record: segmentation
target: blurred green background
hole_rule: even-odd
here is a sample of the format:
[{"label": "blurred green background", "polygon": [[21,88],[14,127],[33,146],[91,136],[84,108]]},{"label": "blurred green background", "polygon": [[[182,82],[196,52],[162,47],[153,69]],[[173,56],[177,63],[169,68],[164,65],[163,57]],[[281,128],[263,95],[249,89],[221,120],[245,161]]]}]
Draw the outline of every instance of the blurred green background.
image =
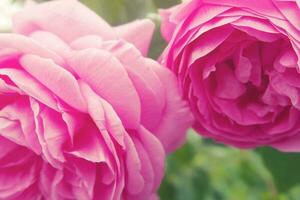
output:
[{"label": "blurred green background", "polygon": [[[282,153],[270,148],[262,148],[250,151],[240,150],[214,143],[212,140],[202,139],[191,129],[188,135],[187,143],[180,149],[168,157],[167,162],[166,175],[159,192],[162,200],[300,200],[300,154]],[[111,24],[116,25],[124,23],[141,18],[148,18],[153,20],[157,24],[157,29],[153,39],[152,46],[150,52],[150,57],[157,58],[163,50],[166,44],[161,37],[159,30],[160,21],[157,13],[159,8],[165,8],[177,4],[181,0],[80,0],[85,4],[95,11]],[[0,31],[4,31],[9,30],[9,16],[21,7],[22,0],[0,0]]]}]

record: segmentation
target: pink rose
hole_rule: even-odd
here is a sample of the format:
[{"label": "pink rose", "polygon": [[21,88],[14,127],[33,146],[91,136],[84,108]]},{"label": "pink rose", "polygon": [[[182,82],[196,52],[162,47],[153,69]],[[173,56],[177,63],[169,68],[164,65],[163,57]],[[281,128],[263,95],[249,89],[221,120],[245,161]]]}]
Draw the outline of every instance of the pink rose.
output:
[{"label": "pink rose", "polygon": [[180,97],[175,78],[172,73],[152,60],[145,58],[154,28],[153,23],[147,20],[139,21],[113,28],[88,9],[76,1],[64,0],[29,6],[14,17],[14,34],[0,34],[0,189],[0,199],[47,199],[52,200],[73,199],[88,200],[92,199],[113,200],[150,200],[158,198],[155,193],[163,177],[165,153],[163,146],[167,152],[173,150],[183,142],[185,131],[191,121],[187,107]]},{"label": "pink rose", "polygon": [[300,151],[300,76],[299,72],[300,62],[300,12],[299,1],[291,0],[193,0],[161,12],[163,20],[162,29],[163,35],[169,41],[169,45],[162,57],[162,62],[176,73],[185,97],[188,101],[197,121],[194,126],[197,131],[205,136],[227,144],[242,148],[252,148],[264,145],[269,145],[284,151]]}]

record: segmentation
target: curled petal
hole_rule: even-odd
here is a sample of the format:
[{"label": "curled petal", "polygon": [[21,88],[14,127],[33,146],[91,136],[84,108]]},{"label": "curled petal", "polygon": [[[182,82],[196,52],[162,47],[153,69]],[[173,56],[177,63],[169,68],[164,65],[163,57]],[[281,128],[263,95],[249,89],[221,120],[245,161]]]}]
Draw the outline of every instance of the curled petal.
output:
[{"label": "curled petal", "polygon": [[83,5],[76,0],[63,0],[41,4],[30,6],[28,6],[14,17],[13,28],[14,32],[19,34],[28,35],[38,30],[50,32],[55,34],[67,42],[70,42],[79,37],[92,34],[99,35],[105,39],[112,39],[116,37],[113,30],[104,20],[99,17],[93,12]]},{"label": "curled petal", "polygon": [[119,37],[124,39],[130,43],[132,43],[136,48],[140,50],[141,53],[145,56],[147,56],[153,33],[155,28],[155,24],[152,21],[144,19],[146,20],[140,20],[136,21],[123,25],[114,28],[115,31]]}]

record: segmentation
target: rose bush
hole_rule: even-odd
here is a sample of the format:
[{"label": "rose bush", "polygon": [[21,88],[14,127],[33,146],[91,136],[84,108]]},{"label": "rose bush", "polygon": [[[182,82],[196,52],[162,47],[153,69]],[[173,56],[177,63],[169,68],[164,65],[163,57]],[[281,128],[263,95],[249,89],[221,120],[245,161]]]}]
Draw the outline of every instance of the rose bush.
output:
[{"label": "rose bush", "polygon": [[272,146],[283,151],[300,151],[300,76],[299,72],[300,62],[300,12],[299,1],[291,0],[261,0],[257,1],[249,0],[191,0],[174,7],[160,12],[163,19],[162,26],[162,32],[169,44],[160,61],[176,73],[185,97],[188,101],[197,121],[194,126],[199,133],[205,136],[227,144],[242,148],[252,148],[264,145]]},{"label": "rose bush", "polygon": [[147,20],[137,21],[113,28],[91,11],[76,1],[61,0],[37,5],[30,5],[15,16],[13,23],[13,34],[0,34],[0,190],[0,199],[97,199],[110,200],[156,199],[156,191],[163,176],[165,152],[171,152],[184,141],[184,133],[191,121],[187,106],[180,97],[175,77],[171,72],[152,60],[145,58],[154,28],[154,24]]}]

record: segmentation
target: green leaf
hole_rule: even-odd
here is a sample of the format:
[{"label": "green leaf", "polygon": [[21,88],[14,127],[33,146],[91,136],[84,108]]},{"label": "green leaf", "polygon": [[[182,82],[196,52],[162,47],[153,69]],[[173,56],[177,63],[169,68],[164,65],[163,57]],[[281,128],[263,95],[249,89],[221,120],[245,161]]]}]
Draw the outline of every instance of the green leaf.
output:
[{"label": "green leaf", "polygon": [[261,148],[257,150],[258,152],[262,157],[265,165],[273,176],[278,191],[282,193],[287,192],[293,187],[300,184],[300,154],[292,153],[283,153],[271,148]]},{"label": "green leaf", "polygon": [[188,143],[173,154],[170,155],[168,159],[166,176],[161,186],[159,193],[162,200],[195,200],[204,199],[211,189],[210,178],[206,170],[197,166],[193,163],[196,153],[194,147],[189,143]]},{"label": "green leaf", "polygon": [[149,57],[155,59],[159,58],[159,57],[162,53],[166,47],[167,45],[166,41],[163,38],[161,34],[160,27],[160,21],[159,17],[155,14],[151,15],[154,16],[152,20],[153,21],[155,22],[156,26],[156,28],[153,36],[152,41],[149,52]]},{"label": "green leaf", "polygon": [[182,2],[179,0],[153,0],[155,5],[156,5],[157,8],[167,8],[180,3]]},{"label": "green leaf", "polygon": [[155,7],[152,1],[146,0],[108,0],[81,0],[82,4],[83,3],[96,12],[107,21],[112,25],[117,25],[132,21],[139,18],[144,18],[147,14],[148,13],[152,11],[155,11]]},{"label": "green leaf", "polygon": [[169,199],[175,200],[176,198],[176,190],[173,179],[172,175],[167,172],[167,173],[159,189],[160,199],[163,200],[171,200]]}]

